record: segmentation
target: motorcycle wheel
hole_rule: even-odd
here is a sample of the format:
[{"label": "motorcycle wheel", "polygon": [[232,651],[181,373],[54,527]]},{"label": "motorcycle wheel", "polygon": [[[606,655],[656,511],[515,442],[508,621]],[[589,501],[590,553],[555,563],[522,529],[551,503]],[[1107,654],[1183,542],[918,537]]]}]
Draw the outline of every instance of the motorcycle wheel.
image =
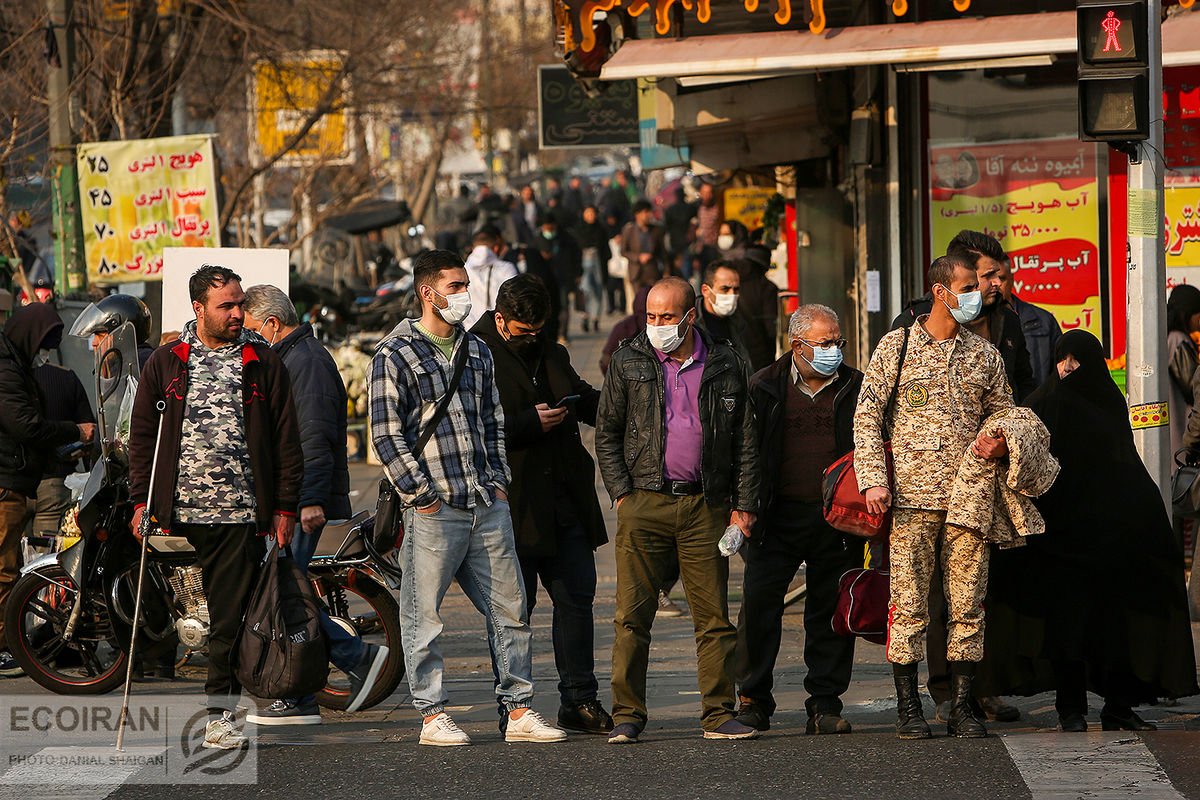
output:
[{"label": "motorcycle wheel", "polygon": [[81,614],[71,642],[64,642],[62,635],[75,600],[77,589],[60,567],[49,567],[39,573],[27,574],[14,583],[7,600],[4,617],[7,642],[12,655],[28,676],[41,686],[60,695],[104,694],[121,685],[126,673],[126,653],[117,645],[103,597],[93,595]]},{"label": "motorcycle wheel", "polygon": [[[368,574],[357,570],[313,577],[314,587],[332,620],[348,630],[353,630],[367,642],[387,646],[390,652],[361,710],[377,705],[393,693],[406,673],[400,635],[399,608],[394,598],[386,588]],[[320,706],[334,710],[344,710],[348,704],[349,680],[341,670],[332,665],[326,687],[315,695]]]}]

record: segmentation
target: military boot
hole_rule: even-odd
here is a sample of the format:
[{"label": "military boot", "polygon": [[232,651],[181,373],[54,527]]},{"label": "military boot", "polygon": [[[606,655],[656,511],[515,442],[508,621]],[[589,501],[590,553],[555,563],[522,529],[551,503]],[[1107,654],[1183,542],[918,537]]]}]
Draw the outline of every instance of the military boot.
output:
[{"label": "military boot", "polygon": [[915,664],[909,665],[893,664],[898,710],[897,734],[900,739],[923,739],[932,737],[930,727],[924,718],[918,686]]},{"label": "military boot", "polygon": [[951,710],[947,727],[948,735],[960,738],[979,738],[988,736],[987,728],[974,714],[972,699],[973,669],[964,667],[955,669],[960,665],[951,664]]}]

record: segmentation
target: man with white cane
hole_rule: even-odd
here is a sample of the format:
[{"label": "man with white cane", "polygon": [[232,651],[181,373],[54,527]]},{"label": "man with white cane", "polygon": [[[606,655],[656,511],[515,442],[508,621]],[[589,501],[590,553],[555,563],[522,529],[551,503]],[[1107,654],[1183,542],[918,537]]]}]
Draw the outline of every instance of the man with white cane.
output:
[{"label": "man with white cane", "polygon": [[[273,535],[281,547],[291,543],[303,472],[303,458],[288,374],[280,358],[263,341],[252,341],[243,327],[245,297],[238,276],[226,267],[204,265],[192,275],[188,286],[196,319],[186,325],[178,340],[159,347],[144,366],[135,401],[130,434],[131,495],[136,508],[131,527],[138,535],[149,503],[150,525],[187,538],[197,552],[211,619],[208,674],[205,687],[210,717],[203,746],[231,750],[246,745],[246,738],[233,721],[241,689],[232,673],[231,650],[265,550],[262,536]],[[162,402],[160,443],[155,447],[160,419],[157,405]]]}]

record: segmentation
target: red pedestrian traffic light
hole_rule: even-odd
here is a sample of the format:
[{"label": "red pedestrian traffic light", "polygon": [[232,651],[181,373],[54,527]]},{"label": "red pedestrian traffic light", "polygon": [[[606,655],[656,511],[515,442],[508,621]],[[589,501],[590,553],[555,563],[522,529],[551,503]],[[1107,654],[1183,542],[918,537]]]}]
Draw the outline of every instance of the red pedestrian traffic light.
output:
[{"label": "red pedestrian traffic light", "polygon": [[1077,0],[1079,135],[1084,141],[1135,141],[1149,138],[1148,57],[1148,22],[1145,0]]}]

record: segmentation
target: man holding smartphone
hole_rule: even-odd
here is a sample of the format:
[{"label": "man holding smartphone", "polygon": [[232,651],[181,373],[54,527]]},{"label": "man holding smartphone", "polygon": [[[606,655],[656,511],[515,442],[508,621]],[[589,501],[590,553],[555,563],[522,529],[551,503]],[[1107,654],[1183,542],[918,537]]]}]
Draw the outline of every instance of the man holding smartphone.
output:
[{"label": "man holding smartphone", "polygon": [[612,719],[597,699],[598,683],[594,673],[593,606],[596,584],[594,550],[608,540],[594,485],[594,462],[580,441],[579,422],[595,426],[600,393],[575,373],[566,349],[541,333],[551,309],[551,298],[540,277],[524,273],[505,282],[499,289],[495,309],[485,313],[471,331],[489,346],[496,364],[496,383],[504,416],[504,436],[511,475],[509,504],[525,586],[528,613],[535,607],[539,577],[553,603],[553,640],[561,703],[557,719],[559,727],[576,733],[607,734],[613,727]]}]

